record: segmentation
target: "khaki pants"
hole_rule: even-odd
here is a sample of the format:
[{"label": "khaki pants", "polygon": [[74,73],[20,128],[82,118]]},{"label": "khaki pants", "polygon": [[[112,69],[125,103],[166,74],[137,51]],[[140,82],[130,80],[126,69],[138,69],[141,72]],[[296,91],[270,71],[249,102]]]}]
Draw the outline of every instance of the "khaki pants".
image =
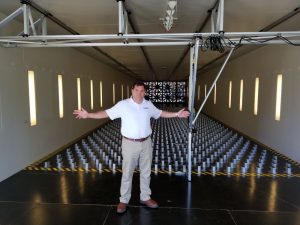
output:
[{"label": "khaki pants", "polygon": [[122,176],[120,192],[121,196],[119,201],[127,204],[131,198],[132,180],[133,174],[136,167],[139,163],[140,175],[140,200],[145,201],[149,200],[151,195],[150,184],[151,167],[152,159],[152,153],[151,138],[149,138],[143,142],[136,142],[123,138],[122,143],[122,154],[123,158],[122,167]]}]

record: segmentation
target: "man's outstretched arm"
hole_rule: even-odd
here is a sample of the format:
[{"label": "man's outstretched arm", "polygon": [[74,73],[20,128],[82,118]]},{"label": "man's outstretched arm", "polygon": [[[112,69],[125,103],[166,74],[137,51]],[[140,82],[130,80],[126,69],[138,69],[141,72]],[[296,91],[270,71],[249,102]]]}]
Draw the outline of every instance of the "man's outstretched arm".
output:
[{"label": "man's outstretched arm", "polygon": [[190,115],[189,111],[188,111],[183,108],[184,109],[179,110],[181,111],[176,112],[162,111],[161,116],[161,117],[166,118],[174,118],[172,117],[186,118]]},{"label": "man's outstretched arm", "polygon": [[90,113],[86,111],[86,110],[82,108],[81,110],[75,110],[74,109],[73,114],[76,115],[77,120],[78,119],[85,119],[89,118],[96,119],[101,119],[108,118],[108,116],[106,112],[105,110],[104,112],[104,110],[93,113]]}]

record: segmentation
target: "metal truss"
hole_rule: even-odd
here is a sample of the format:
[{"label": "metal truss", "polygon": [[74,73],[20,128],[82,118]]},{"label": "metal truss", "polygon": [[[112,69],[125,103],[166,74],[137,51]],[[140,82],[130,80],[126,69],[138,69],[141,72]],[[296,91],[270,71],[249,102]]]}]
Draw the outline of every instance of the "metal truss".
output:
[{"label": "metal truss", "polygon": [[[28,0],[21,0],[22,6],[15,11],[0,22],[0,29],[6,25],[19,15],[23,13],[23,31],[16,36],[0,36],[0,46],[5,47],[91,47],[95,46],[100,47],[109,46],[107,47],[132,46],[176,46],[181,45],[185,46],[195,44],[196,38],[205,39],[213,36],[223,38],[224,44],[228,47],[235,47],[233,43],[238,43],[242,45],[251,44],[286,44],[285,39],[290,39],[295,44],[300,44],[300,31],[280,32],[223,32],[224,22],[224,0],[219,0],[217,6],[211,14],[211,32],[205,33],[173,33],[151,34],[128,34],[128,15],[124,5],[124,0],[117,0],[118,4],[119,27],[118,34],[68,35],[47,35],[47,20],[44,14],[34,22]],[[252,41],[242,38],[251,38]],[[143,42],[137,41],[135,39],[143,40]],[[268,40],[261,42],[258,40]],[[255,43],[253,40],[257,40]]]},{"label": "metal truss", "polygon": [[[115,34],[93,35],[38,35],[26,36],[29,32],[29,28],[25,29],[22,36],[4,36],[0,37],[0,42],[2,47],[79,47],[106,46],[110,47],[115,46],[167,46],[188,45],[195,44],[196,38],[204,39],[212,36],[224,38],[224,44],[233,47],[232,43],[238,43],[242,45],[252,45],[281,44],[287,44],[282,38],[291,40],[295,44],[300,44],[300,31],[282,32],[241,32],[215,33],[217,32],[209,33],[183,33],[161,34],[125,34],[121,35]],[[33,33],[36,33],[35,28],[35,24],[45,19],[41,18],[30,26]],[[137,42],[135,41],[131,42],[132,39],[136,39],[147,40],[144,42]],[[252,40],[242,39],[246,37]],[[42,32],[46,33],[45,28]],[[268,40],[266,41],[260,41],[261,40]],[[1,29],[1,22],[0,27]]]},{"label": "metal truss", "polygon": [[31,9],[28,5],[24,3],[21,7],[16,10],[8,16],[1,21],[0,22],[0,29],[9,23],[14,19],[21,14],[23,14],[23,31],[18,34],[17,37],[21,36],[25,38],[32,34],[33,36],[37,36],[38,34],[38,29],[36,29],[41,27],[41,31],[40,34],[44,36],[47,35],[47,21],[45,16],[43,15],[35,21],[33,19],[32,12],[31,14]]}]

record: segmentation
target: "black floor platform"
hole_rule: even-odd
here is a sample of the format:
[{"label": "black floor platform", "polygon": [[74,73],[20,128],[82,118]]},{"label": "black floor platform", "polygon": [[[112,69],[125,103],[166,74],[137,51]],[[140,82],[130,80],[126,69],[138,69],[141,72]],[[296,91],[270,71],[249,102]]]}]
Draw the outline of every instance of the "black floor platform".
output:
[{"label": "black floor platform", "polygon": [[43,172],[23,171],[0,183],[0,225],[30,225],[99,224],[103,225],[124,224],[142,225],[155,224],[170,224],[174,225],[191,224],[223,224],[249,224],[253,225],[278,224],[291,225],[300,224],[300,197],[299,193],[300,179],[295,177],[289,178],[250,177],[200,176],[192,176],[192,182],[187,182],[185,176],[180,176],[163,174],[153,175],[151,183],[153,199],[158,201],[160,208],[153,210],[144,207],[139,204],[139,185],[138,172],[134,177],[132,198],[127,212],[122,215],[117,215],[116,210],[119,194],[120,174],[105,174],[78,172],[74,173],[51,173]]},{"label": "black floor platform", "polygon": [[272,150],[260,145],[202,114],[197,123],[197,132],[193,137],[191,154],[192,162],[192,182],[188,182],[185,175],[187,167],[187,121],[177,119],[161,119],[152,122],[153,133],[152,138],[154,148],[151,186],[152,196],[160,205],[159,209],[153,210],[144,207],[139,204],[139,172],[135,173],[134,177],[132,198],[126,213],[122,215],[116,214],[116,208],[119,201],[119,191],[121,176],[121,148],[120,121],[111,122],[96,130],[86,137],[62,151],[53,153],[30,166],[21,172],[0,183],[0,225],[87,225],[91,224],[108,225],[120,224],[145,225],[173,225],[194,224],[223,225],[227,224],[238,225],[270,225],[293,225],[300,224],[300,168],[298,163]]}]

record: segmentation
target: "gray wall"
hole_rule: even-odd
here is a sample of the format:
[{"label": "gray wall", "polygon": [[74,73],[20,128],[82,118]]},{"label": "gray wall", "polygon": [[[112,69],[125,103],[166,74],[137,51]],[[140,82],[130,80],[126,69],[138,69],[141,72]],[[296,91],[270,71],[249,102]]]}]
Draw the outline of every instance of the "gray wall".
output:
[{"label": "gray wall", "polygon": [[[300,65],[299,61],[300,55],[299,47],[295,47],[284,45],[262,47],[238,58],[230,61],[217,84],[217,104],[213,105],[213,91],[204,109],[204,112],[230,126],[252,137],[262,143],[278,151],[299,162],[300,160],[300,121],[299,117],[300,113],[300,106],[299,102],[300,96]],[[198,107],[204,96],[204,84],[211,85],[221,65],[217,68],[211,69],[198,77],[197,87],[200,83],[201,97],[200,101],[197,100],[197,91],[196,94],[196,102]],[[282,104],[281,111],[281,121],[275,121],[275,110],[276,90],[277,74],[283,74]],[[258,106],[258,115],[254,116],[253,112],[254,104],[254,93],[255,77],[260,77],[259,101]],[[240,80],[244,80],[243,112],[239,112],[239,102]],[[228,101],[229,81],[232,80],[232,108],[228,109]]]},{"label": "gray wall", "polygon": [[[94,83],[94,104],[95,110],[100,110],[99,89],[99,82],[103,81],[103,109],[112,106],[112,83],[116,83],[116,100],[121,100],[121,84],[124,84],[124,96],[127,96],[126,88],[132,81],[125,75],[81,53],[74,49],[8,49],[0,48],[0,165],[0,181],[23,169],[27,166],[103,123],[103,121],[95,120],[76,120],[72,114],[73,110],[77,107],[77,88],[76,78],[81,77],[82,105],[85,109],[90,110],[90,78]],[[28,77],[27,70],[34,70],[36,86],[37,122],[36,126],[30,127],[29,119]],[[58,113],[58,92],[57,77],[58,73],[63,75],[64,103],[64,118],[60,119]]]}]

